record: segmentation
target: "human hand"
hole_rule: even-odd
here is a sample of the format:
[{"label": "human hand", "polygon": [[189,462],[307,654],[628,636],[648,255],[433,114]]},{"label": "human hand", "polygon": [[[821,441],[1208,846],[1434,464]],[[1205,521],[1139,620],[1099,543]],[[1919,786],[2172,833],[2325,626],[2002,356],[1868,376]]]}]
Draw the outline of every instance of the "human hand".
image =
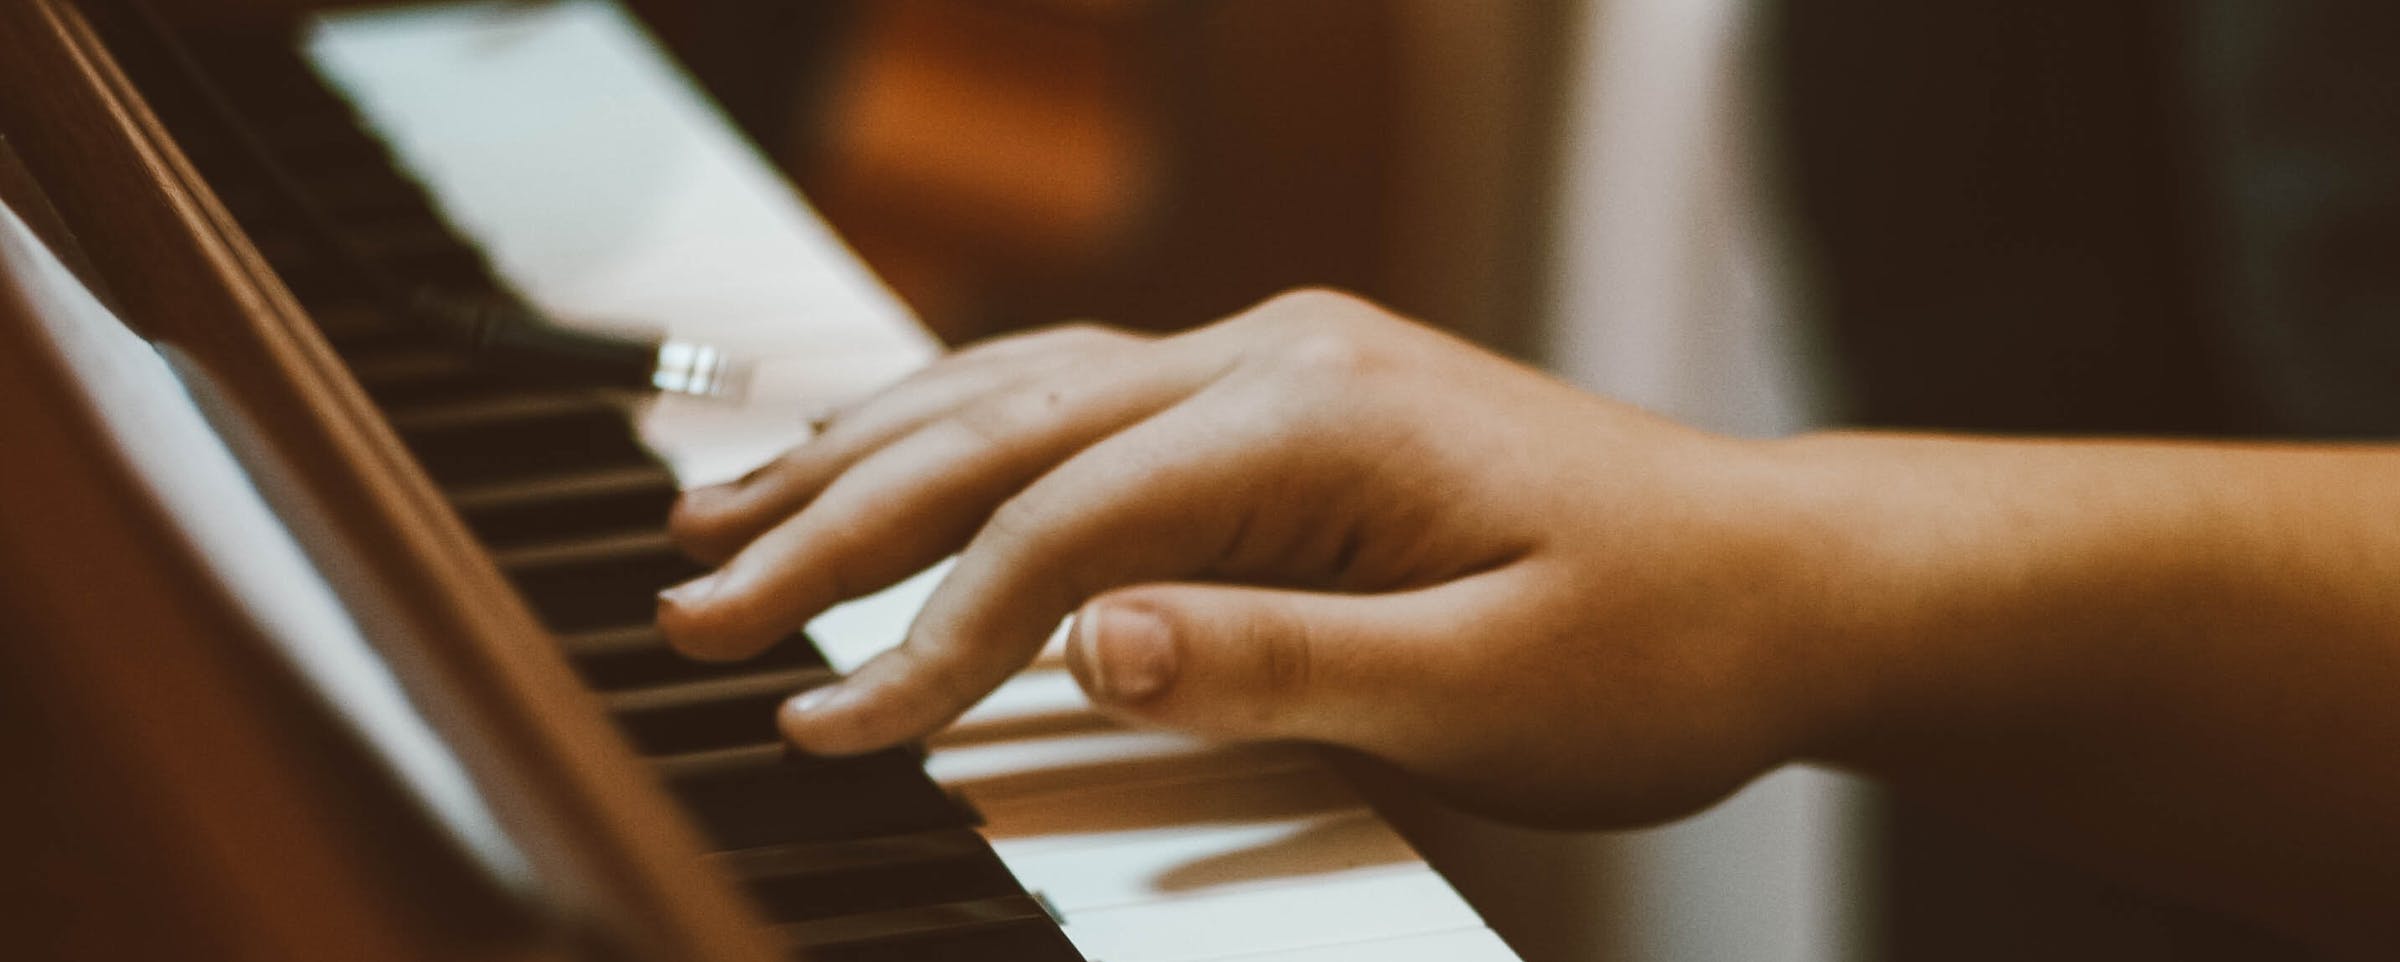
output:
[{"label": "human hand", "polygon": [[898,647],[787,706],[779,721],[790,740],[814,753],[857,753],[926,734],[953,718],[1031,659],[1062,618],[1076,613],[1069,663],[1098,706],[1121,717],[1231,738],[1297,738],[1350,746],[1384,757],[1483,808],[1539,821],[1624,824],[1692,811],[1796,753],[1810,726],[1808,673],[1771,627],[1799,578],[1767,447],[1697,432],[1573,389],[1345,295],[1302,291],[1190,334],[1154,339],[1085,326],[1038,331],[969,347],[837,415],[823,434],[739,483],[689,492],[673,517],[677,539],[721,570],[661,595],[660,624],[679,650],[709,660],[752,656],[833,604],[886,587],[956,551],[960,556]]}]

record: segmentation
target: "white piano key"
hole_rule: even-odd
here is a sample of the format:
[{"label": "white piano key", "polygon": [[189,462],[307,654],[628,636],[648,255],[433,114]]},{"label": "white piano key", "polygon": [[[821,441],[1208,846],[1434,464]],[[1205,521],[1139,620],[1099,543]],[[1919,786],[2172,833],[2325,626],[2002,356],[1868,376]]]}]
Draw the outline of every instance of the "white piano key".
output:
[{"label": "white piano key", "polygon": [[1008,798],[1063,792],[1098,784],[1184,780],[1205,776],[1287,770],[1317,764],[1317,755],[1307,746],[1285,743],[1224,744],[1173,732],[1112,729],[940,748],[931,751],[924,768],[937,783],[963,794],[977,804]]},{"label": "white piano key", "polygon": [[1481,927],[1482,923],[1439,875],[1421,865],[1401,871],[1340,878],[1316,884],[1260,887],[1067,914],[1063,930],[1088,957],[1109,962],[1189,962],[1305,949]]},{"label": "white piano key", "polygon": [[937,749],[1067,733],[1108,727],[1111,723],[1095,709],[1069,672],[1062,668],[1035,668],[1019,673],[944,730],[929,737],[926,744]]},{"label": "white piano key", "polygon": [[834,668],[845,673],[903,640],[912,621],[954,562],[946,561],[880,592],[833,607],[808,623],[807,631]]},{"label": "white piano key", "polygon": [[1485,928],[1475,928],[1244,956],[1222,962],[1517,962],[1517,956],[1497,935]]},{"label": "white piano key", "polygon": [[1184,827],[1179,831],[1136,832],[1102,845],[1028,853],[1002,850],[1003,858],[1022,883],[1071,918],[1084,911],[1269,886],[1322,883],[1342,878],[1418,870],[1422,864],[1417,852],[1367,808],[1257,822]]},{"label": "white piano key", "polygon": [[1337,776],[1321,767],[1309,767],[1230,777],[1218,775],[1187,780],[1084,785],[1058,793],[1001,798],[977,803],[985,819],[984,832],[1004,858],[1028,857],[1060,850],[1138,843],[1154,835],[1170,835],[1207,827],[1255,824],[1361,808],[1365,802]]},{"label": "white piano key", "polygon": [[673,326],[674,332],[704,339],[752,334],[829,354],[862,349],[913,347],[923,359],[932,344],[899,304],[755,149],[670,62],[624,10],[614,3],[575,0],[531,8],[509,3],[454,4],[441,8],[341,13],[323,19],[307,41],[310,56],[356,103],[405,164],[519,289],[547,308],[578,318],[607,318]]},{"label": "white piano key", "polygon": [[[917,612],[921,609],[956,561],[949,559],[882,591],[833,607],[810,622],[806,629],[838,671],[849,671],[879,653],[902,642]],[[1051,635],[1032,666],[1049,667],[1063,664],[1063,650],[1068,623],[1063,623]]]}]

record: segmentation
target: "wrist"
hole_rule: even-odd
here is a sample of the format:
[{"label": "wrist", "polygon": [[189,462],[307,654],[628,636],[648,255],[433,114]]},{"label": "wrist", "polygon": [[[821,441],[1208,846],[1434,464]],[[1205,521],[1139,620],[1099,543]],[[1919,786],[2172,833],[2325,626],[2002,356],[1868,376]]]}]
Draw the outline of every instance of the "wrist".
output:
[{"label": "wrist", "polygon": [[1861,459],[1858,436],[1808,435],[1771,441],[1709,437],[1688,463],[1704,466],[1680,484],[1689,497],[1676,535],[1702,564],[1672,575],[1684,592],[1691,639],[1719,653],[1726,731],[1761,771],[1794,762],[1843,763],[1862,734],[1881,729],[1893,705],[1887,597],[1896,588],[1894,564],[1905,522],[1875,495],[1874,474]]},{"label": "wrist", "polygon": [[1892,632],[1880,598],[1893,589],[1894,520],[1889,505],[1880,502],[1856,449],[1861,439],[1844,435],[1806,435],[1746,443],[1750,513],[1746,523],[1762,543],[1760,591],[1738,602],[1746,613],[1749,660],[1778,761],[1844,764],[1864,735],[1881,728],[1893,702],[1887,638]]},{"label": "wrist", "polygon": [[1958,745],[2051,744],[2106,721],[2111,705],[2143,684],[2140,661],[2125,640],[2152,634],[2202,601],[2192,587],[2209,581],[2194,563],[2210,554],[2187,544],[2197,501],[2172,483],[2175,454],[2164,449],[1839,432],[1778,441],[1791,531],[1812,543],[1796,551],[1803,595],[1795,599],[1778,643],[1813,654],[1798,685],[1805,730],[1802,758],[1890,775],[1944,764]]}]

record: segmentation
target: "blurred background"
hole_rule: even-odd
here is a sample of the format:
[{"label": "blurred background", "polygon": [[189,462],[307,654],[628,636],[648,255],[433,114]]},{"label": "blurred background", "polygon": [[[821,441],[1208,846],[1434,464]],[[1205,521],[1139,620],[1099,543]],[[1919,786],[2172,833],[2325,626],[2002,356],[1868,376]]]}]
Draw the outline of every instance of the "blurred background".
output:
[{"label": "blurred background", "polygon": [[[1835,423],[1999,431],[2390,436],[2400,416],[2400,285],[2391,280],[2400,257],[2400,71],[2391,67],[2400,11],[2354,0],[2016,0],[832,0],[803,4],[649,0],[633,4],[930,327],[950,342],[1076,317],[1167,331],[1206,322],[1293,285],[1339,285],[1626,399],[1719,431],[1769,436]],[[2034,839],[1997,839],[1826,772],[1775,775],[1701,819],[1652,831],[1574,837],[1504,830],[1391,799],[1414,836],[1531,962],[1612,959],[2286,958],[2298,954],[2232,922],[2157,902],[2078,871]]]}]

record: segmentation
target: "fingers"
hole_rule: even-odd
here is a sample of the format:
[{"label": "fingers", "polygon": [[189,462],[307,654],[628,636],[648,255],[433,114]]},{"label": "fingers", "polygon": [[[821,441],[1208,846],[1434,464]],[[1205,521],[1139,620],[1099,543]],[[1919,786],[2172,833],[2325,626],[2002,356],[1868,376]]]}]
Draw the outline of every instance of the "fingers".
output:
[{"label": "fingers", "polygon": [[1087,325],[1070,325],[998,338],[970,346],[828,417],[822,432],[737,482],[695,489],[677,501],[669,527],[686,551],[702,561],[721,562],[805,504],[850,465],[927,424],[975,402],[1074,368],[1099,369],[1105,356],[1145,342],[1140,336]]},{"label": "fingers", "polygon": [[1240,490],[1275,475],[1258,469],[1270,446],[1235,427],[1260,423],[1242,406],[1259,398],[1221,381],[1192,399],[1082,451],[1004,504],[975,536],[919,615],[901,645],[863,665],[845,681],[796,700],[782,715],[784,733],[805,750],[832,755],[866,751],[925,735],[952,719],[1032,658],[1052,629],[1086,597],[1124,584],[1180,578],[1204,571],[1223,553],[1258,493]]},{"label": "fingers", "polygon": [[1082,606],[1068,644],[1069,666],[1095,703],[1112,714],[1223,738],[1293,738],[1342,744],[1404,757],[1429,747],[1418,707],[1428,703],[1427,682],[1458,676],[1442,662],[1459,657],[1460,641],[1495,623],[1494,612],[1518,595],[1505,576],[1489,573],[1412,591],[1373,595],[1318,593],[1198,584],[1148,585],[1113,591]]},{"label": "fingers", "polygon": [[751,542],[716,572],[662,594],[658,621],[671,642],[690,655],[714,660],[753,655],[835,603],[891,585],[960,548],[1007,496],[1087,445],[1182,399],[1205,384],[1218,366],[1204,351],[1178,345],[1139,365],[1104,369],[1076,382],[1059,379],[986,398],[926,424],[848,467],[800,512]]}]

